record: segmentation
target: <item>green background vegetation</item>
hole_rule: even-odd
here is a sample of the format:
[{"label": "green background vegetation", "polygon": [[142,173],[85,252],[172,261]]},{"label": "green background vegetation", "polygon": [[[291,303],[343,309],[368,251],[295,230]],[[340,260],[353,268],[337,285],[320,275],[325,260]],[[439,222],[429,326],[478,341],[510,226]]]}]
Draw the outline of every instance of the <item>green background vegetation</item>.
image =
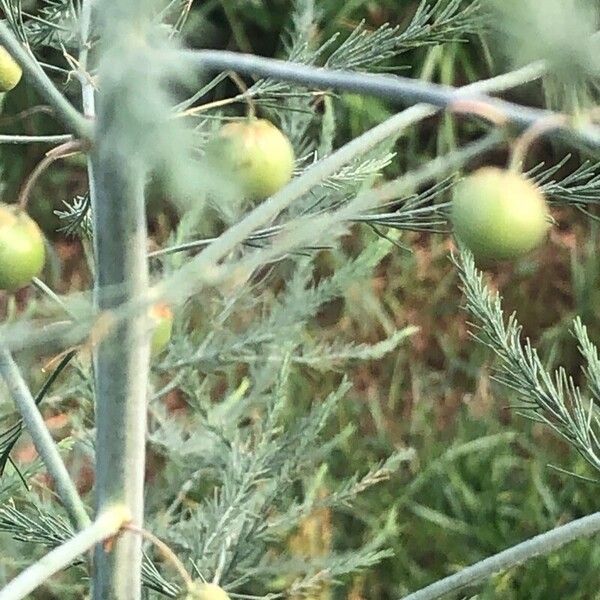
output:
[{"label": "green background vegetation", "polygon": [[[448,234],[403,233],[398,240],[406,249],[396,248],[379,264],[373,276],[348,288],[343,299],[328,304],[310,325],[324,337],[374,343],[409,324],[420,328],[410,341],[382,359],[350,366],[347,371],[352,387],[332,427],[339,431],[351,423],[357,431],[331,456],[328,478],[342,478],[386,458],[395,448],[412,447],[416,455],[394,478],[368,491],[351,511],[318,516],[320,537],[311,547],[309,525],[298,543],[308,552],[324,543],[340,550],[351,549],[373,535],[384,535],[394,554],[361,576],[330,591],[332,598],[391,600],[555,525],[597,510],[598,485],[552,469],[549,464],[586,476],[594,476],[579,457],[547,428],[524,419],[511,409],[511,392],[493,383],[493,362],[487,352],[470,338],[455,269],[448,258],[452,240]],[[578,379],[581,365],[570,329],[572,316],[580,314],[596,340],[600,329],[598,302],[600,275],[597,226],[572,209],[555,210],[556,224],[546,245],[520,262],[490,269],[491,283],[501,291],[508,312],[514,310],[549,367],[562,364]],[[592,540],[585,540],[496,577],[482,585],[477,599],[600,599],[600,547]],[[232,48],[277,57],[282,33],[288,24],[290,3],[282,0],[208,0],[197,4],[186,28],[188,43],[200,47]],[[85,288],[90,284],[80,243],[55,231],[58,221],[52,213],[64,200],[85,192],[85,165],[73,158],[65,168],[49,170],[31,200],[31,210],[55,241],[56,265],[47,275],[61,293]],[[503,61],[476,35],[463,41],[414,50],[385,66],[403,68],[409,74],[457,86],[502,71]],[[417,3],[409,0],[326,0],[316,3],[325,14],[326,36],[338,31],[345,36],[363,18],[369,27],[408,22]],[[470,130],[464,118],[447,116],[430,120],[414,134],[401,138],[388,172],[392,176],[468,138]],[[340,145],[392,114],[392,107],[375,99],[341,96],[334,99],[339,111],[336,143]],[[0,124],[4,132],[52,132],[53,121],[43,112],[13,123],[9,117],[38,102],[26,85],[5,97]],[[4,202],[13,198],[22,179],[42,157],[43,147],[0,147]],[[339,382],[340,376],[306,368],[295,371],[294,388],[299,405],[327,395]],[[340,249],[321,253],[317,261],[324,276],[376,238],[369,229],[356,227]],[[163,242],[174,214],[159,196],[150,205],[148,219],[156,241]],[[531,165],[542,159],[554,163],[566,152],[541,142],[530,157]],[[512,95],[520,100],[542,102],[543,91],[534,84]],[[499,153],[481,161],[505,164],[506,155]],[[214,99],[236,92],[222,85]],[[12,541],[6,539],[0,555],[10,554]]]}]

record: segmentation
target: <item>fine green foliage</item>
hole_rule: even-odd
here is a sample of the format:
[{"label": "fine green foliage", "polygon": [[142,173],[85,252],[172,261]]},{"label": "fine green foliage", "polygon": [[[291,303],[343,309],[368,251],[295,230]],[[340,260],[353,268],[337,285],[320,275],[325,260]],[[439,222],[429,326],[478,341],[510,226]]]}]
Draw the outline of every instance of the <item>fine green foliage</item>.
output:
[{"label": "fine green foliage", "polygon": [[[522,341],[522,328],[513,314],[505,325],[500,298],[486,288],[482,274],[475,268],[473,257],[464,249],[457,264],[466,298],[466,308],[475,320],[477,328],[475,338],[492,349],[499,359],[495,379],[518,394],[521,402],[517,407],[520,413],[548,426],[572,445],[596,470],[600,470],[598,428],[600,424],[597,413],[598,406],[594,400],[585,397],[563,368],[558,368],[553,374],[545,368],[536,351],[528,340]],[[577,319],[574,330],[587,363],[585,373],[592,377],[591,386],[595,386],[598,366],[595,349],[588,338],[585,327]]]},{"label": "fine green foliage", "polygon": [[[35,182],[27,209],[40,220],[47,210],[48,266],[30,288],[7,300],[1,347],[15,353],[17,382],[29,384],[70,476],[75,496],[90,519],[107,482],[119,480],[135,459],[144,468],[144,528],[168,545],[181,562],[180,570],[146,537],[140,576],[128,565],[126,583],[104,562],[99,576],[84,553],[40,587],[39,597],[82,598],[105,577],[116,586],[142,583],[144,600],[183,597],[186,578],[217,583],[232,598],[315,600],[395,599],[544,531],[598,510],[600,363],[596,342],[600,326],[596,310],[600,277],[596,228],[600,162],[572,145],[594,129],[584,113],[554,146],[532,145],[522,168],[547,199],[554,221],[551,238],[534,253],[483,274],[463,249],[449,261],[451,198],[456,185],[473,169],[497,160],[517,130],[420,105],[404,110],[382,100],[228,71],[215,73],[189,59],[195,47],[225,47],[315,67],[350,70],[352,79],[399,72],[458,88],[504,70],[490,28],[512,34],[508,55],[515,64],[542,58],[535,76],[506,75],[486,82],[486,93],[496,94],[543,76],[547,104],[569,112],[593,103],[598,89],[592,16],[568,1],[568,36],[545,23],[565,9],[554,1],[544,13],[532,2],[496,4],[486,0],[268,1],[111,0],[83,0],[0,0],[5,23],[59,90],[95,124],[89,157],[63,156]],[[12,379],[0,391],[0,555],[0,586],[77,534],[72,512],[35,431],[11,402],[20,389]],[[291,183],[254,207],[243,202],[234,178],[215,174],[206,151],[221,126],[244,115],[270,120],[292,142],[295,158]],[[592,598],[596,593],[600,554],[593,543],[581,541],[479,582],[464,593],[483,598]],[[68,134],[60,109],[39,105],[35,72],[3,99],[0,127],[18,135]],[[142,330],[115,343],[111,331],[166,298],[176,318],[167,348],[151,359],[149,377],[136,387],[134,365],[144,364]],[[113,432],[119,445],[136,428],[108,418],[98,372],[123,398],[121,417],[128,419],[129,395],[141,398],[136,414],[149,420],[130,456],[113,456],[96,431]],[[2,201],[11,201],[47,147],[2,146]],[[98,278],[147,263],[150,283],[126,281],[98,290]],[[129,531],[100,548],[113,549],[137,534]],[[102,222],[116,197],[124,206]],[[120,381],[121,367],[129,368],[130,380]],[[99,297],[111,311],[96,312]],[[506,404],[529,419],[513,418]],[[463,290],[468,317],[459,309]],[[537,52],[543,42],[553,55]],[[565,62],[576,66],[566,78]]]}]

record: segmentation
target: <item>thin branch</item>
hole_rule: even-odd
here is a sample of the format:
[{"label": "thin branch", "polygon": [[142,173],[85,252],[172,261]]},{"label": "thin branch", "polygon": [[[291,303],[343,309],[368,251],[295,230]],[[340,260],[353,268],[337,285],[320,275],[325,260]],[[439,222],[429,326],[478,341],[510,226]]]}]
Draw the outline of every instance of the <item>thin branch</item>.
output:
[{"label": "thin branch", "polygon": [[69,134],[57,135],[20,135],[0,134],[0,144],[23,144],[38,143],[61,144],[74,140],[73,136]]},{"label": "thin branch", "polygon": [[95,118],[95,89],[91,78],[87,72],[88,66],[88,58],[90,46],[91,21],[92,13],[92,0],[83,0],[80,15],[81,41],[81,46],[78,61],[79,69],[78,73],[82,89],[83,111],[85,117],[91,119]]},{"label": "thin branch", "polygon": [[88,526],[90,522],[85,507],[65,466],[54,442],[35,403],[35,401],[10,352],[2,348],[0,352],[0,375],[4,380],[11,394],[37,450],[54,480],[60,497],[73,523],[79,530]]},{"label": "thin branch", "polygon": [[98,517],[95,521],[66,542],[48,553],[40,560],[23,571],[6,585],[0,592],[0,600],[21,600],[47,581],[50,577],[71,565],[74,560],[92,548],[97,544],[117,534],[122,526],[129,520],[129,514],[123,506],[115,506],[108,509]]},{"label": "thin branch", "polygon": [[391,136],[398,135],[405,128],[426,118],[436,111],[430,106],[416,105],[390,118],[353,140],[322,160],[312,165],[299,177],[292,180],[288,185],[252,210],[243,220],[230,228],[173,276],[158,286],[167,295],[172,293],[184,296],[191,293],[190,286],[195,286],[198,281],[198,274],[210,275],[213,266],[256,230],[275,217],[295,200],[308,192],[326,178],[359,155],[363,154]]},{"label": "thin branch", "polygon": [[18,196],[17,204],[21,209],[25,210],[27,205],[30,194],[33,187],[39,178],[51,164],[60,158],[70,156],[79,152],[86,146],[78,140],[71,140],[58,146],[47,152],[45,157],[37,164],[35,168],[25,182]]},{"label": "thin branch", "polygon": [[[400,197],[404,194],[413,192],[419,186],[455,168],[459,168],[468,161],[492,149],[502,143],[503,137],[496,133],[492,133],[487,136],[470,144],[450,155],[444,156],[415,173],[409,173],[397,179],[389,181],[372,191],[364,192],[361,199],[369,195],[377,198],[378,204],[382,204],[386,201]],[[149,253],[148,258],[155,258],[176,253],[197,250],[208,246],[219,239],[215,237],[195,240],[160,249]],[[370,223],[375,222],[391,227],[395,226],[394,219],[401,219],[402,211],[387,213],[368,213],[353,215],[348,218],[348,223]],[[267,240],[276,236],[287,230],[293,230],[300,219],[289,222],[257,230],[245,239],[244,243]],[[411,211],[416,214],[420,211],[427,213],[431,212],[435,209],[440,210],[442,206],[432,207],[428,206]],[[316,226],[321,218],[328,218],[328,213],[321,213],[321,217],[317,215],[310,215],[317,219]]]},{"label": "thin branch", "polygon": [[19,42],[4,22],[0,22],[0,44],[4,46],[14,59],[21,67],[31,83],[42,97],[55,109],[57,117],[61,119],[65,126],[76,136],[83,139],[91,139],[92,126],[68,101],[54,85],[31,54]]},{"label": "thin branch", "polygon": [[420,590],[403,597],[403,600],[435,600],[470,585],[520,564],[535,557],[548,554],[575,540],[593,535],[600,531],[600,512],[576,520],[541,534],[470,566],[455,574],[434,583]]},{"label": "thin branch", "polygon": [[[326,89],[334,89],[369,95],[404,105],[422,102],[440,108],[447,108],[457,101],[471,100],[486,105],[492,110],[503,116],[506,121],[523,128],[527,128],[539,121],[553,118],[558,114],[548,110],[522,106],[475,92],[473,88],[465,90],[435,83],[392,75],[364,74],[351,71],[326,69],[292,62],[218,50],[180,51],[182,59],[201,69],[222,70],[234,70],[240,73],[262,77],[269,77],[298,84]],[[558,131],[567,132],[595,147],[600,146],[600,127],[591,124],[580,128],[563,127]],[[532,76],[542,72],[542,66],[534,64]],[[546,134],[551,135],[553,132],[547,130]]]},{"label": "thin branch", "polygon": [[548,62],[540,60],[528,64],[518,69],[482,80],[476,81],[461,87],[461,93],[469,93],[486,94],[495,93],[538,80],[546,74],[548,70]]},{"label": "thin branch", "polygon": [[[84,116],[88,119],[95,120],[96,113],[95,104],[95,95],[96,91],[91,78],[88,73],[88,61],[91,42],[92,20],[92,0],[82,0],[79,20],[80,24],[80,51],[78,59],[79,70],[77,72],[79,77],[82,93],[82,107]],[[96,205],[96,190],[94,169],[91,158],[87,155],[88,195],[84,197],[87,201],[88,206]],[[94,277],[95,274],[95,265],[91,257],[93,253],[88,240],[82,240],[88,262],[88,267]],[[90,238],[92,227],[90,218]],[[82,223],[85,217],[77,222]]]},{"label": "thin branch", "polygon": [[138,527],[132,524],[128,524],[124,528],[139,535],[153,544],[168,562],[170,562],[183,580],[188,590],[193,586],[193,580],[182,562],[168,545],[152,533],[140,527]]}]

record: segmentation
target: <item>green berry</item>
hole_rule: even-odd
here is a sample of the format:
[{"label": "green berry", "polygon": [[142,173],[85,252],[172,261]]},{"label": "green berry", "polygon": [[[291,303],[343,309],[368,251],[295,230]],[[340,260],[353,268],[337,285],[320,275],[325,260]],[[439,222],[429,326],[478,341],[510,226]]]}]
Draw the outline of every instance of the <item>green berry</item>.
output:
[{"label": "green berry", "polygon": [[251,118],[241,121],[232,122],[223,126],[209,148],[209,156],[215,159],[222,170],[236,180],[248,200],[257,201],[271,196],[289,182],[293,174],[294,162],[294,152],[289,140],[280,130],[267,120]]},{"label": "green berry", "polygon": [[0,204],[0,289],[13,292],[29,284],[33,278],[39,276],[44,266],[45,260],[45,248],[43,235],[37,224],[23,211],[19,207]]},{"label": "green berry", "polygon": [[188,590],[185,600],[230,600],[229,597],[223,589],[216,584],[200,582],[195,582],[192,588]]},{"label": "green berry", "polygon": [[451,215],[455,234],[477,258],[487,261],[492,260],[510,260],[524,255],[540,245],[545,239],[548,229],[548,208],[542,192],[530,181],[518,174],[492,167],[484,167],[463,180],[455,187]]},{"label": "green berry", "polygon": [[14,60],[7,50],[2,46],[0,46],[0,92],[6,92],[12,90],[19,82],[22,76],[22,70],[18,63]]},{"label": "green berry", "polygon": [[153,321],[152,334],[150,346],[152,356],[156,356],[166,349],[171,338],[173,322],[173,314],[169,306],[163,303],[159,303],[151,307],[149,311],[150,316]]}]

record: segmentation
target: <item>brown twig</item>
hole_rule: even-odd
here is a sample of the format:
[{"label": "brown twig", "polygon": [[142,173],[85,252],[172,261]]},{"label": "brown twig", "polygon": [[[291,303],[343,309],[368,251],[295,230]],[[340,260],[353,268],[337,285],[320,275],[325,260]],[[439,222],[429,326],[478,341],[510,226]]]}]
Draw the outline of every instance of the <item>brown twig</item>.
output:
[{"label": "brown twig", "polygon": [[475,115],[481,117],[496,126],[503,127],[508,124],[508,120],[506,116],[503,112],[488,104],[475,100],[459,99],[450,103],[447,108],[448,111],[453,113]]},{"label": "brown twig", "polygon": [[36,182],[46,169],[58,159],[76,154],[86,149],[88,144],[81,140],[72,140],[56,147],[48,151],[43,159],[37,164],[35,168],[26,180],[19,193],[17,204],[21,210],[25,210],[27,206],[28,200],[32,189]]},{"label": "brown twig", "polygon": [[37,106],[31,107],[23,110],[13,115],[8,115],[0,117],[0,124],[9,124],[35,115],[41,113],[52,115],[54,115],[54,111],[53,108],[47,105],[39,105]]},{"label": "brown twig", "polygon": [[124,525],[123,529],[128,530],[139,535],[150,542],[159,550],[166,560],[170,562],[175,568],[183,580],[188,590],[193,587],[193,580],[182,562],[168,545],[150,532],[142,528],[129,523]]},{"label": "brown twig", "polygon": [[240,97],[246,102],[247,106],[247,116],[251,118],[255,117],[256,113],[256,105],[250,94],[248,92],[248,87],[241,77],[237,73],[233,71],[229,71],[227,75],[233,82],[238,88],[240,92]]},{"label": "brown twig", "polygon": [[516,139],[512,146],[509,169],[516,172],[520,171],[525,161],[528,152],[533,144],[536,140],[550,131],[564,127],[568,124],[569,119],[567,115],[557,114],[546,119],[542,119],[529,127]]}]

